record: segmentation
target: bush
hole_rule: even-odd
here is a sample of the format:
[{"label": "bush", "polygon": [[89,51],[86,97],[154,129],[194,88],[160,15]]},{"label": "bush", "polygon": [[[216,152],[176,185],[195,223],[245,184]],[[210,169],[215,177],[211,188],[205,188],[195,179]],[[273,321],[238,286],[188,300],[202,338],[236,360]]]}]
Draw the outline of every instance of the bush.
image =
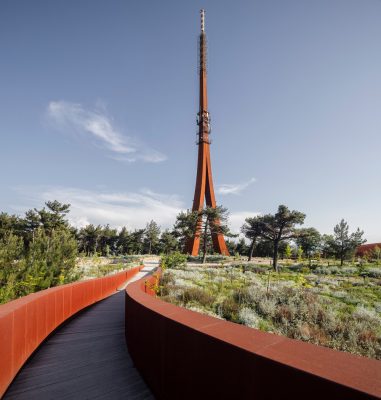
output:
[{"label": "bush", "polygon": [[[223,255],[207,255],[206,258],[206,262],[212,263],[219,262],[223,261],[227,259],[227,257]],[[187,261],[192,262],[198,263],[202,262],[202,256],[187,256]]]},{"label": "bush", "polygon": [[163,274],[162,275],[160,278],[160,285],[167,286],[167,285],[171,285],[175,283],[175,279],[172,273],[168,272],[167,272]]},{"label": "bush", "polygon": [[24,247],[22,239],[12,234],[7,235],[0,240],[0,304],[31,293],[58,285],[71,282],[79,279],[80,275],[76,268],[77,246],[74,236],[68,229],[57,229],[48,234],[41,228],[37,228],[34,232],[34,239],[26,249]]},{"label": "bush", "polygon": [[233,298],[229,297],[224,300],[220,306],[221,314],[224,319],[234,322],[239,322],[239,305]]},{"label": "bush", "polygon": [[260,323],[260,317],[256,314],[254,310],[248,307],[243,307],[239,310],[238,319],[239,317],[239,322],[247,326],[254,328],[258,328]]},{"label": "bush", "polygon": [[300,272],[302,270],[303,266],[302,264],[293,264],[295,265],[291,265],[287,267],[288,269],[289,270],[295,272]]},{"label": "bush", "polygon": [[191,302],[199,303],[200,304],[205,307],[210,307],[212,306],[214,301],[215,301],[215,297],[204,290],[200,289],[196,287],[191,287],[186,289],[185,289],[182,296],[184,304],[186,305]]},{"label": "bush", "polygon": [[367,274],[369,277],[376,278],[381,278],[381,268],[370,268],[367,270]]},{"label": "bush", "polygon": [[262,266],[250,264],[240,264],[241,267],[244,272],[249,271],[250,271],[257,274],[265,274],[268,272],[269,268],[265,266]]},{"label": "bush", "polygon": [[355,267],[337,267],[339,266],[325,267],[319,266],[319,267],[311,269],[313,273],[318,274],[333,275],[348,276],[357,275],[359,271],[359,269]]},{"label": "bush", "polygon": [[187,260],[187,256],[186,255],[179,252],[174,252],[168,255],[162,255],[160,265],[163,270],[167,268],[179,268],[185,265]]}]

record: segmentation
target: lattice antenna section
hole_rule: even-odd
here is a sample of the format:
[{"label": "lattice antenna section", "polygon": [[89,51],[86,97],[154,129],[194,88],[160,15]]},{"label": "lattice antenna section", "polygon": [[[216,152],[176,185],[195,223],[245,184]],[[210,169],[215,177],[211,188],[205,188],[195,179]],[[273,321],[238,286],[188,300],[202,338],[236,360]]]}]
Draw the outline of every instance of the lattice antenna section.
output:
[{"label": "lattice antenna section", "polygon": [[202,9],[200,12],[201,20],[201,32],[199,38],[199,72],[206,71],[207,69],[207,40],[205,32],[205,10]]}]

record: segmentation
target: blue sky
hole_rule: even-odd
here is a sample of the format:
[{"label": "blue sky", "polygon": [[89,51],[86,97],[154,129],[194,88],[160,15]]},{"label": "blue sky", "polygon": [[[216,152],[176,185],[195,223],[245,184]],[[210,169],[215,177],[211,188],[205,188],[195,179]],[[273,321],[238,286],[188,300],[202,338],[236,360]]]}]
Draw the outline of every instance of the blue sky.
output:
[{"label": "blue sky", "polygon": [[313,226],[328,234],[342,217],[354,228],[362,227],[369,241],[381,241],[380,214],[381,186],[381,0],[333,0],[191,1],[39,1],[14,0],[0,2],[0,160],[1,182],[0,210],[18,214],[53,198],[72,203],[71,221],[79,226],[89,222],[136,228],[152,218],[164,227],[171,226],[178,211],[191,207],[195,180],[196,157],[197,67],[197,36],[199,28],[199,9],[205,7],[209,52],[209,99],[212,122],[212,162],[218,202],[230,209],[232,227],[237,230],[249,214],[274,212],[280,203],[307,213],[306,226]]}]

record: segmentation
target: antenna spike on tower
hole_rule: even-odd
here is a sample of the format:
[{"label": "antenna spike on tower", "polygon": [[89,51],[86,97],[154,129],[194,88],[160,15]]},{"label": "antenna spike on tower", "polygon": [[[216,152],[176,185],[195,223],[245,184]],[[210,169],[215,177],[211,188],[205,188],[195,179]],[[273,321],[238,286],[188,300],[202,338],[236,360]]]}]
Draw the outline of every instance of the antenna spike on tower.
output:
[{"label": "antenna spike on tower", "polygon": [[204,33],[205,31],[205,10],[203,9],[200,10],[201,20],[201,33]]}]

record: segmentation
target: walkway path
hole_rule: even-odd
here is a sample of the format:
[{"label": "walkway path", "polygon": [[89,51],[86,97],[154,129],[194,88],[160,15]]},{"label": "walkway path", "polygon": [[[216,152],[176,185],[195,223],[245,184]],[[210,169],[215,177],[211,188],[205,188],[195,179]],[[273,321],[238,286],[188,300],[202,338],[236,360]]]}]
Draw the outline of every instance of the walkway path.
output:
[{"label": "walkway path", "polygon": [[[28,400],[61,399],[155,399],[133,365],[125,343],[124,306],[125,298],[124,289],[116,294],[88,308],[57,329],[39,348],[23,367],[5,394],[4,399]],[[157,262],[147,262],[145,268],[129,282],[136,280],[149,273],[157,266]]]}]

